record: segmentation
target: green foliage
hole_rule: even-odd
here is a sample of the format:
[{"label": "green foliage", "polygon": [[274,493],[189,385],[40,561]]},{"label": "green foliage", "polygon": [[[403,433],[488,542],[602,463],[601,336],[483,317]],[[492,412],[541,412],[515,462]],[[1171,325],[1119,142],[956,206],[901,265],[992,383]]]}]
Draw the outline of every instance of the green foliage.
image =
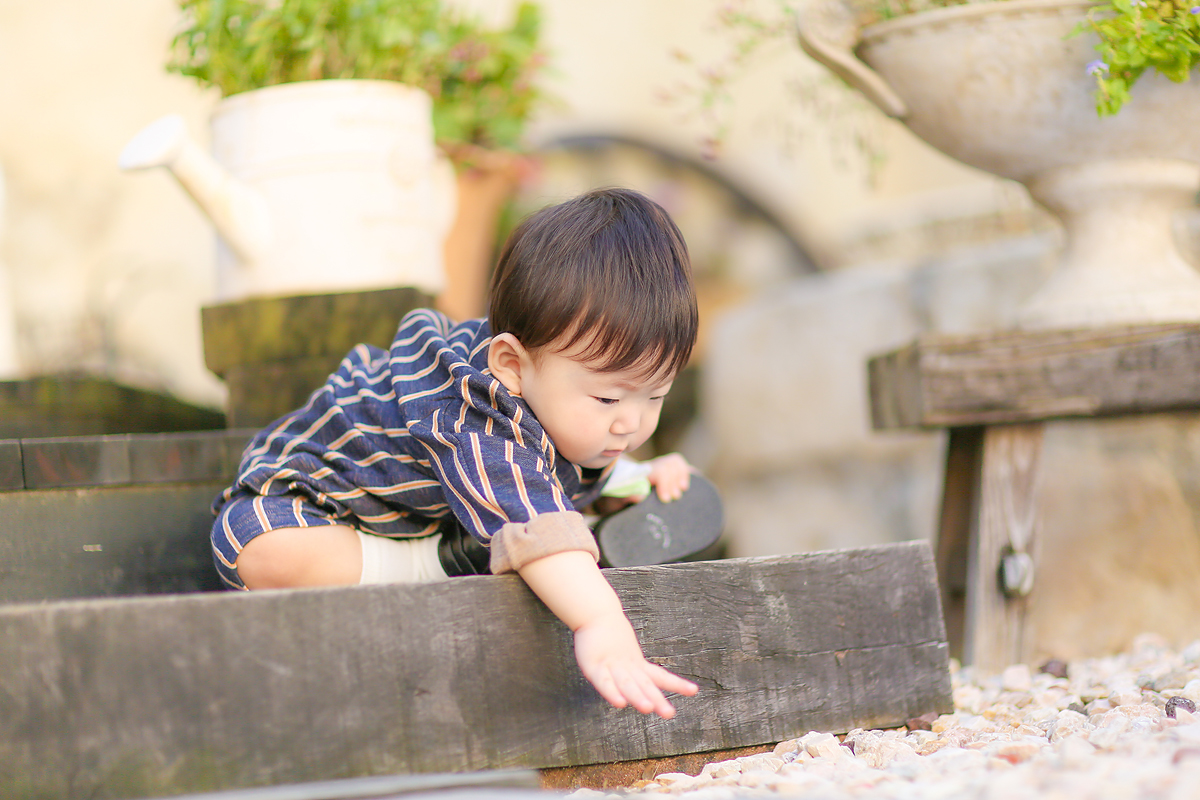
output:
[{"label": "green foliage", "polygon": [[1087,22],[1081,24],[1075,33],[1092,31],[1101,39],[1095,47],[1101,58],[1088,66],[1089,71],[1095,75],[1097,84],[1096,101],[1098,113],[1102,116],[1116,114],[1129,98],[1130,89],[1147,68],[1153,68],[1174,82],[1187,81],[1192,67],[1200,58],[1200,0],[1189,2],[1182,0],[1110,0],[1090,11]]},{"label": "green foliage", "polygon": [[434,123],[440,137],[445,140],[490,146],[514,146],[519,139],[525,123],[539,101],[544,99],[534,83],[535,75],[545,66],[545,57],[539,46],[540,14],[537,6],[523,2],[518,8],[513,26],[506,30],[481,30],[471,22],[458,21],[452,26],[450,40],[454,42],[439,77],[439,89],[434,94]]},{"label": "green foliage", "polygon": [[186,23],[175,39],[168,70],[194,78],[204,86],[215,87],[225,96],[282,83],[326,79],[376,79],[397,81],[424,89],[433,97],[435,130],[439,140],[449,145],[476,145],[489,148],[515,148],[526,120],[542,96],[535,79],[546,61],[539,47],[540,13],[533,3],[521,3],[511,29],[487,29],[478,20],[443,6],[440,0],[178,0]]}]

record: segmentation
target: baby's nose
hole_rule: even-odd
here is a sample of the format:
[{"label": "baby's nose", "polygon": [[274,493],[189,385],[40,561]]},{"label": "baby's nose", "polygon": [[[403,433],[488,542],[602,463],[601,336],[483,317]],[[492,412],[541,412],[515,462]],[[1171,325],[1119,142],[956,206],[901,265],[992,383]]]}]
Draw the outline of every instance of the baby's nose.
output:
[{"label": "baby's nose", "polygon": [[611,427],[611,432],[618,435],[629,435],[637,432],[640,424],[640,414],[633,411],[622,411],[614,421]]}]

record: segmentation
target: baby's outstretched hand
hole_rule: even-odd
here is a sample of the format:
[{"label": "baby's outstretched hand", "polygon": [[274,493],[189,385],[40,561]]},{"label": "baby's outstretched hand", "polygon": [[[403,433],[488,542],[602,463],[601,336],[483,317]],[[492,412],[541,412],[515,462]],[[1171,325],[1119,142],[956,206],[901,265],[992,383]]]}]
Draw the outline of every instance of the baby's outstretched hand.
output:
[{"label": "baby's outstretched hand", "polygon": [[684,457],[678,453],[672,453],[647,461],[651,468],[647,476],[648,480],[653,487],[660,500],[667,502],[680,498],[690,485],[690,476],[693,469]]},{"label": "baby's outstretched hand", "polygon": [[690,696],[698,691],[698,686],[645,659],[632,627],[624,614],[607,614],[591,621],[575,630],[575,654],[582,673],[612,707],[621,708],[631,705],[643,714],[655,713],[666,720],[675,716],[675,709],[663,695],[664,691]]},{"label": "baby's outstretched hand", "polygon": [[664,691],[692,696],[699,690],[696,685],[645,659],[632,626],[625,614],[618,597],[599,569],[593,553],[581,550],[567,550],[536,559],[519,568],[519,573],[533,591],[559,619],[573,631],[576,660],[583,674],[607,702],[620,709],[632,704],[641,713],[656,713],[665,719],[673,717],[676,711],[663,695]]}]

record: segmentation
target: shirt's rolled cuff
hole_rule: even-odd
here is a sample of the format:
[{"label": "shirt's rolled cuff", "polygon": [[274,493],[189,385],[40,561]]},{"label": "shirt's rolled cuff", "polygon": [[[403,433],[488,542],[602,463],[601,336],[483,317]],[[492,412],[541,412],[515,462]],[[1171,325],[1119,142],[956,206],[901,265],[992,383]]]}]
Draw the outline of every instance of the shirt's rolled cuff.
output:
[{"label": "shirt's rolled cuff", "polygon": [[490,570],[494,574],[516,571],[535,560],[562,552],[580,550],[588,552],[595,560],[599,562],[599,551],[595,540],[580,513],[573,512],[552,512],[541,514],[524,523],[507,522],[493,537],[490,544]]}]

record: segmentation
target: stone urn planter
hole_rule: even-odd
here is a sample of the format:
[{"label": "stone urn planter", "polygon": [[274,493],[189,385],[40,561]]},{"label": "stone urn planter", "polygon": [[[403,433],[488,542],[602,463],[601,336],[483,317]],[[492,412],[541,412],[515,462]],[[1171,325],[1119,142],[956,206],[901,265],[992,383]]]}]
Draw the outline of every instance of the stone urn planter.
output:
[{"label": "stone urn planter", "polygon": [[189,137],[180,116],[168,116],[148,126],[127,145],[119,161],[124,169],[167,167],[213,222],[219,235],[217,281],[219,301],[410,286],[435,295],[445,284],[443,244],[454,217],[454,173],[449,161],[438,156],[434,142],[430,98],[424,91],[390,80],[320,80],[281,84],[235,94],[221,101],[212,117],[212,153],[206,152]]},{"label": "stone urn planter", "polygon": [[1025,305],[1016,323],[1023,328],[1061,328],[1156,322],[1200,321],[1200,274],[1184,259],[1174,240],[1171,223],[1176,213],[1193,206],[1200,179],[1200,80],[1178,84],[1148,70],[1132,90],[1132,98],[1116,116],[1098,118],[1094,101],[1095,82],[1087,66],[1096,59],[1094,35],[1069,36],[1093,5],[1085,0],[1008,0],[937,9],[857,28],[837,1],[812,4],[798,16],[802,49],[860,90],[885,112],[902,120],[916,135],[962,163],[1023,183],[1035,199],[1063,221],[1066,247],[1052,277]]}]

